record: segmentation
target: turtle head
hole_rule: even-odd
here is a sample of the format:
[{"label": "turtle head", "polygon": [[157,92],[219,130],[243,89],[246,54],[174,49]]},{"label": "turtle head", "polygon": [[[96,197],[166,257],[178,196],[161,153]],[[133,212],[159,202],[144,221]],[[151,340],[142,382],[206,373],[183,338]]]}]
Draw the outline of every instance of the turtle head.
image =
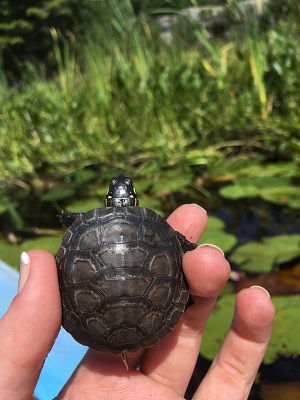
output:
[{"label": "turtle head", "polygon": [[108,191],[106,196],[105,203],[105,207],[122,207],[133,206],[137,207],[139,204],[134,185],[132,179],[121,174],[118,177],[111,179]]}]

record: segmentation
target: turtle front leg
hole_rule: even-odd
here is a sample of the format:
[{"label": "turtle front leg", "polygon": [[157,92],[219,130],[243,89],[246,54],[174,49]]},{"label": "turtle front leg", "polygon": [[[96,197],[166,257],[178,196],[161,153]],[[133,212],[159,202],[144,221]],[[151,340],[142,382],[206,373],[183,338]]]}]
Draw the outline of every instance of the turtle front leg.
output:
[{"label": "turtle front leg", "polygon": [[182,247],[184,253],[185,253],[192,250],[196,249],[198,247],[197,244],[193,243],[186,239],[186,237],[180,233],[176,231],[176,235]]},{"label": "turtle front leg", "polygon": [[83,213],[67,213],[62,210],[61,214],[57,216],[62,224],[66,227],[69,228],[73,223],[76,219],[81,217],[85,214]]},{"label": "turtle front leg", "polygon": [[[189,251],[191,251],[197,248],[198,247],[197,244],[191,242],[183,235],[180,232],[176,231],[175,232],[177,237],[182,247],[183,252],[185,253]],[[191,295],[189,295],[185,310],[185,311],[194,304],[194,303],[193,299]],[[186,287],[189,288],[189,284],[184,274],[184,280],[186,284]]]}]

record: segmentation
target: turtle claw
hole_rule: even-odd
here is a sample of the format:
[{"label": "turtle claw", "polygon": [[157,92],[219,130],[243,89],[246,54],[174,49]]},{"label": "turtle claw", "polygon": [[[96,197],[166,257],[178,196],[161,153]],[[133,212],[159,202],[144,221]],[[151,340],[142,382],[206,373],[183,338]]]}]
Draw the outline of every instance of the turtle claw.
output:
[{"label": "turtle claw", "polygon": [[124,364],[127,370],[129,370],[128,361],[126,352],[122,352],[124,353],[121,353],[121,357]]},{"label": "turtle claw", "polygon": [[197,244],[191,242],[183,235],[180,232],[176,231],[176,235],[182,247],[184,253],[191,251],[197,248],[198,247]]}]

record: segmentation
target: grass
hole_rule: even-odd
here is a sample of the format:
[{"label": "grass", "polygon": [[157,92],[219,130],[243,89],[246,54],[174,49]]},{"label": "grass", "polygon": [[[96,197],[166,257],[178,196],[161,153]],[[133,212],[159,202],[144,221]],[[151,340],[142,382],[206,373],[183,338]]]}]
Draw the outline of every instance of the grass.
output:
[{"label": "grass", "polygon": [[239,143],[239,150],[248,145],[252,135],[258,137],[259,147],[279,157],[288,157],[299,162],[299,106],[299,91],[293,89],[300,85],[295,66],[299,63],[298,27],[294,25],[293,30],[286,20],[262,32],[255,21],[247,21],[246,28],[227,40],[211,40],[203,30],[192,21],[188,42],[185,36],[176,37],[170,46],[159,37],[157,26],[144,17],[137,18],[116,7],[110,25],[98,26],[90,36],[80,41],[72,35],[63,39],[58,32],[52,31],[57,72],[51,77],[46,69],[28,63],[23,82],[15,87],[8,87],[4,76],[0,81],[0,94],[3,106],[1,110],[0,179],[4,182],[27,178],[36,181],[48,176],[58,180],[67,173],[88,165],[97,165],[111,169],[123,169],[144,174],[175,168],[178,172],[195,168],[194,162],[202,169],[208,169],[218,156],[224,158],[224,149],[231,148],[232,142]]}]

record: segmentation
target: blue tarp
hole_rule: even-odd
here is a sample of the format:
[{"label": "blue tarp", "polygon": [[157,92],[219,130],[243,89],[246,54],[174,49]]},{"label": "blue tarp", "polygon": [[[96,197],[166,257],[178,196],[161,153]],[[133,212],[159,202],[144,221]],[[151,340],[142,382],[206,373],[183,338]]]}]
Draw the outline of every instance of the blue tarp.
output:
[{"label": "blue tarp", "polygon": [[[86,351],[86,347],[82,346],[75,341],[67,332],[62,329],[52,349],[47,358],[37,386],[36,388],[35,395],[39,400],[50,400],[55,397],[64,385],[82,358]],[[5,313],[17,291],[18,277],[18,273],[0,260],[0,317]]]}]

